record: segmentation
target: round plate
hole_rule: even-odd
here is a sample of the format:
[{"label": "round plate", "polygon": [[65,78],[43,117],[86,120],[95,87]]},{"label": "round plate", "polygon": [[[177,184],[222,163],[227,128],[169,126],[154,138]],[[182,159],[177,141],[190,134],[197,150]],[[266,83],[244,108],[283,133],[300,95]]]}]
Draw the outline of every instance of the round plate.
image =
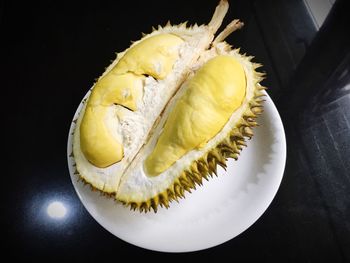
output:
[{"label": "round plate", "polygon": [[[252,140],[248,141],[248,147],[243,149],[238,161],[230,159],[226,171],[220,168],[218,170],[218,177],[211,178],[191,193],[186,193],[186,199],[180,199],[179,203],[172,202],[169,209],[160,208],[157,213],[141,213],[133,211],[112,200],[102,196],[96,192],[92,192],[89,187],[80,182],[74,173],[72,157],[68,157],[70,176],[76,191],[82,203],[93,217],[107,230],[119,238],[134,245],[148,249],[167,252],[184,252],[200,250],[216,246],[233,238],[241,233],[253,224],[264,212],[272,201],[280,185],[284,171],[286,156],[286,144],[283,126],[278,111],[269,96],[267,95],[263,114],[258,119],[260,126],[254,129],[255,134]],[[76,124],[72,121],[68,141],[68,156],[72,151],[72,133]],[[76,119],[81,108],[81,103],[74,117]]]}]

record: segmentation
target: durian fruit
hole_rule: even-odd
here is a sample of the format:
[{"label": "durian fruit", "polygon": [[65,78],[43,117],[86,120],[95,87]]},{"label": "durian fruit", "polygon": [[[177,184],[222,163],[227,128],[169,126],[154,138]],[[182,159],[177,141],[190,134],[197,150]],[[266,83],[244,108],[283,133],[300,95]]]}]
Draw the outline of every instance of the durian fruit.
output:
[{"label": "durian fruit", "polygon": [[261,65],[251,62],[252,57],[240,54],[238,49],[234,49],[224,41],[227,36],[244,24],[235,19],[220,33],[215,37],[216,32],[220,26],[228,9],[228,1],[221,0],[208,25],[186,27],[186,24],[160,26],[134,43],[125,51],[117,54],[117,58],[106,70],[94,85],[77,119],[73,140],[73,156],[76,166],[76,172],[81,179],[96,189],[113,197],[132,209],[146,212],[152,210],[156,212],[159,206],[169,207],[170,202],[184,197],[185,191],[190,192],[205,179],[216,174],[217,164],[225,169],[227,158],[237,159],[242,148],[246,145],[245,139],[253,136],[252,127],[257,126],[256,118],[262,112],[263,88],[259,83],[263,79],[263,74],[255,71]]}]

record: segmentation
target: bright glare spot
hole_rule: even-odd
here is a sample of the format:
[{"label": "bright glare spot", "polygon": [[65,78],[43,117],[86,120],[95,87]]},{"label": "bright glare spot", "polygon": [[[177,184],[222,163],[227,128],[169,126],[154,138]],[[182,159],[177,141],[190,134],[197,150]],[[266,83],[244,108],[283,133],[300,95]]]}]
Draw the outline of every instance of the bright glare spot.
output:
[{"label": "bright glare spot", "polygon": [[47,214],[52,218],[59,219],[63,218],[66,214],[67,210],[63,203],[58,201],[54,201],[49,204],[47,208]]}]

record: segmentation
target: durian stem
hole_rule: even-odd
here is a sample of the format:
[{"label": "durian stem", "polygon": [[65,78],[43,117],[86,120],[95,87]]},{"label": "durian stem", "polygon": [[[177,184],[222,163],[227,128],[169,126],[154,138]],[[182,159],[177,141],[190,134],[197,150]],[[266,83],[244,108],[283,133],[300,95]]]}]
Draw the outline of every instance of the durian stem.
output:
[{"label": "durian stem", "polygon": [[226,26],[226,27],[215,39],[212,44],[213,46],[217,43],[224,41],[230,34],[239,29],[243,27],[244,25],[245,24],[237,19],[234,20]]},{"label": "durian stem", "polygon": [[224,18],[228,10],[229,6],[229,4],[227,0],[221,0],[219,4],[216,8],[211,20],[208,25],[211,30],[211,31],[215,33],[221,25]]}]

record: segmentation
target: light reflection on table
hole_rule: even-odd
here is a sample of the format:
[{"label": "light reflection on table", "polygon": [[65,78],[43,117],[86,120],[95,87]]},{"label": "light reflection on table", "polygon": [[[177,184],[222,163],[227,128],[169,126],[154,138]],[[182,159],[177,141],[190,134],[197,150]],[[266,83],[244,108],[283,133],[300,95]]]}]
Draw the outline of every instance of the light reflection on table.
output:
[{"label": "light reflection on table", "polygon": [[67,213],[68,208],[67,205],[62,202],[58,201],[51,201],[47,207],[47,214],[50,218],[57,219],[64,219]]}]

